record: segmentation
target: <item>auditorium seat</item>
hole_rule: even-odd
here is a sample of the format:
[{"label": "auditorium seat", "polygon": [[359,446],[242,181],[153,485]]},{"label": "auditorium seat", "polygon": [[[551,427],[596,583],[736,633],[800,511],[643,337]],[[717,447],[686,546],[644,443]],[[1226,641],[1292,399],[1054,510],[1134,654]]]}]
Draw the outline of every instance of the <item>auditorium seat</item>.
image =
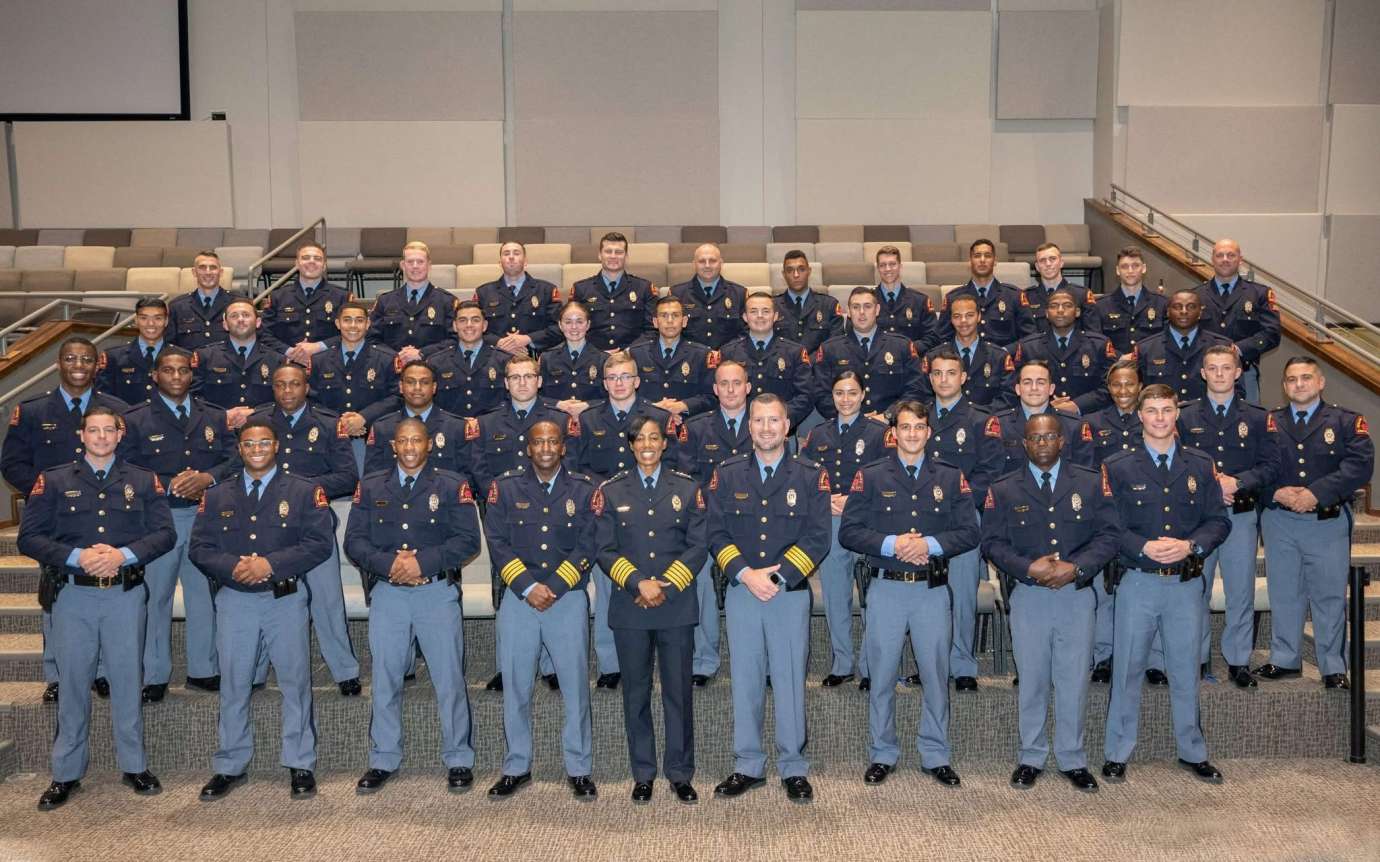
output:
[{"label": "auditorium seat", "polygon": [[253,229],[227,228],[224,233],[223,240],[216,245],[238,247],[257,246],[264,249],[268,248],[269,229]]},{"label": "auditorium seat", "polygon": [[225,230],[220,228],[197,227],[199,228],[178,228],[176,235],[176,241],[173,245],[183,248],[190,248],[195,250],[212,249],[217,246],[229,244],[225,240]]},{"label": "auditorium seat", "polygon": [[894,242],[882,241],[869,241],[863,243],[863,260],[875,264],[877,252],[883,247],[892,246],[900,252],[900,258],[903,263],[912,260],[913,253],[912,244],[908,241],[898,241]]},{"label": "auditorium seat", "polygon": [[130,240],[126,245],[139,248],[152,247],[177,246],[177,228],[136,228],[131,231]]},{"label": "auditorium seat", "polygon": [[864,226],[860,224],[839,224],[837,225],[818,225],[818,242],[825,243],[864,243]]},{"label": "auditorium seat", "polygon": [[682,230],[680,226],[661,225],[651,226],[640,226],[635,227],[637,242],[661,242],[669,244],[681,241]]},{"label": "auditorium seat", "polygon": [[668,286],[679,284],[691,280],[695,275],[695,268],[693,263],[683,261],[668,263],[666,277]]},{"label": "auditorium seat", "polygon": [[[909,261],[903,260],[901,267],[901,282],[909,287],[918,288],[929,283],[926,263],[922,261]],[[880,283],[880,277],[876,280]]]},{"label": "auditorium seat", "polygon": [[822,264],[854,264],[863,262],[863,243],[859,241],[822,241],[815,244],[815,257]]},{"label": "auditorium seat", "polygon": [[0,229],[0,245],[15,246],[29,246],[36,245],[38,232],[36,229]]},{"label": "auditorium seat", "polygon": [[340,275],[344,275],[346,262],[359,256],[360,229],[345,227],[339,228],[327,227],[326,234],[327,257],[329,270]]},{"label": "auditorium seat", "polygon": [[42,269],[62,269],[65,250],[64,246],[40,245],[16,247],[14,268],[23,270]]},{"label": "auditorium seat", "polygon": [[115,249],[113,261],[113,266],[122,268],[145,267],[157,267],[163,265],[164,251],[162,247],[128,246]]},{"label": "auditorium seat", "polygon": [[6,326],[17,320],[24,315],[25,301],[22,291],[22,274],[19,270],[9,269],[0,269],[0,326]]},{"label": "auditorium seat", "polygon": [[1031,285],[1031,267],[1028,263],[1018,262],[998,262],[995,267],[995,275],[998,280],[1022,289]]},{"label": "auditorium seat", "polygon": [[718,245],[719,247],[724,263],[766,263],[766,248],[764,243],[727,243]]},{"label": "auditorium seat", "polygon": [[124,228],[92,228],[86,230],[81,244],[89,246],[105,246],[120,247],[132,245],[132,229]]},{"label": "auditorium seat", "polygon": [[1000,238],[1000,229],[998,225],[992,224],[954,224],[954,241],[963,246],[965,254],[963,259],[967,258],[967,249],[971,243],[979,239],[987,239],[997,243]]},{"label": "auditorium seat", "polygon": [[908,287],[915,289],[926,295],[930,300],[933,308],[937,313],[940,308],[942,300],[942,293],[939,285],[927,284],[908,284]]},{"label": "auditorium seat", "polygon": [[816,225],[785,225],[772,227],[772,242],[803,242],[816,243],[820,242],[819,229]]},{"label": "auditorium seat", "polygon": [[51,229],[39,229],[38,234],[38,244],[52,246],[81,245],[86,229],[73,229],[67,228]]},{"label": "auditorium seat", "polygon": [[113,246],[67,246],[64,250],[62,268],[77,270],[108,269],[113,266],[115,250]]},{"label": "auditorium seat", "polygon": [[438,245],[429,247],[429,256],[433,265],[444,264],[455,266],[469,265],[475,263],[474,252],[474,247],[469,245]]},{"label": "auditorium seat", "polygon": [[[189,293],[197,289],[197,284],[194,268],[187,267],[179,270],[179,276],[175,290],[177,294]],[[222,261],[222,269],[219,284],[221,289],[229,291],[234,287],[235,269]]]},{"label": "auditorium seat", "polygon": [[367,227],[360,230],[360,257],[347,263],[347,272],[355,284],[355,289],[361,297],[364,293],[364,281],[369,276],[386,276],[396,282],[402,250],[407,241],[407,229],[402,227]]},{"label": "auditorium seat", "polygon": [[[571,248],[570,244],[552,243],[525,244],[528,261],[538,263],[554,263],[563,264],[571,262]],[[501,243],[485,243],[473,245],[473,261],[484,263],[500,260]]]},{"label": "auditorium seat", "polygon": [[408,227],[406,233],[406,242],[422,242],[431,247],[449,246],[454,244],[452,229],[448,227]]},{"label": "auditorium seat", "polygon": [[943,285],[960,285],[966,283],[971,276],[969,264],[965,261],[926,261],[927,281],[932,284]]},{"label": "auditorium seat", "polygon": [[1065,272],[1071,274],[1081,273],[1085,275],[1089,287],[1100,292],[1103,260],[1100,256],[1091,255],[1091,242],[1089,226],[1085,224],[1046,224],[1046,241],[1054,243],[1059,246],[1064,263]]},{"label": "auditorium seat", "polygon": [[[457,266],[457,281],[456,290],[462,299],[468,299],[473,298],[475,292],[480,285],[502,278],[502,267],[496,263],[483,263]],[[559,286],[559,277],[556,282]]]},{"label": "auditorium seat", "polygon": [[682,227],[679,242],[698,245],[704,243],[724,244],[728,242],[728,235],[727,228],[721,225],[688,225]]},{"label": "auditorium seat", "polygon": [[457,286],[457,266],[453,264],[438,264],[433,261],[429,274],[429,280],[436,287],[446,291],[454,293]]},{"label": "auditorium seat", "polygon": [[797,250],[803,252],[808,260],[812,261],[816,260],[815,243],[773,243],[766,244],[766,252],[767,262],[779,265],[783,263],[785,255],[790,251]]},{"label": "auditorium seat", "polygon": [[851,263],[821,263],[823,279],[826,285],[841,285],[874,284],[875,268],[874,264],[857,262]]},{"label": "auditorium seat", "polygon": [[662,242],[635,242],[628,245],[627,263],[629,267],[639,264],[657,264],[663,266],[669,264],[669,244]]},{"label": "auditorium seat", "polygon": [[[296,251],[302,244],[317,242],[316,236],[309,233],[284,249],[263,264],[263,275],[270,280],[289,271],[296,265]],[[298,232],[301,228],[275,228],[270,231],[264,250],[266,252],[276,248]],[[236,266],[242,272],[247,272],[246,268]]]},{"label": "auditorium seat", "polygon": [[[27,294],[62,292],[72,292],[76,272],[72,270],[60,269],[27,269],[21,273],[21,283],[23,292]],[[31,313],[54,301],[55,297],[29,297],[25,303],[24,314]]]},{"label": "auditorium seat", "polygon": [[581,244],[572,244],[571,249],[571,263],[596,263],[600,262],[597,245],[590,243],[583,243]]},{"label": "auditorium seat", "polygon": [[1000,241],[1007,244],[1010,260],[1030,263],[1034,263],[1035,249],[1046,241],[1046,231],[1044,225],[1000,225]]},{"label": "auditorium seat", "polygon": [[848,300],[856,284],[842,284],[834,285],[832,284],[827,286],[826,291],[830,296],[837,300],[840,308],[845,316],[847,316]]},{"label": "auditorium seat", "polygon": [[649,281],[654,285],[660,288],[667,287],[675,282],[669,281],[669,264],[646,262],[635,265],[629,263],[625,269],[631,274]]},{"label": "auditorium seat", "polygon": [[164,266],[162,267],[133,267],[127,271],[125,287],[127,291],[149,294],[164,294],[170,298],[179,292],[180,267]]},{"label": "auditorium seat", "polygon": [[481,243],[490,243],[498,241],[498,229],[494,227],[452,227],[450,244],[459,245],[473,245]]},{"label": "auditorium seat", "polygon": [[739,263],[724,263],[721,276],[726,279],[746,286],[765,285],[770,283],[770,266],[764,262],[741,262]]},{"label": "auditorium seat", "polygon": [[[564,264],[529,264],[526,271],[533,277],[551,283],[559,288],[562,284]],[[501,277],[501,270],[498,275],[493,276],[485,281],[491,281]],[[569,293],[564,291],[560,293],[563,299],[568,298]]]},{"label": "auditorium seat", "polygon": [[881,243],[897,244],[903,242],[908,244],[913,242],[909,225],[863,225],[863,239],[864,243],[876,242]]},{"label": "auditorium seat", "polygon": [[767,226],[727,226],[727,242],[735,244],[759,244],[764,245],[771,241],[771,228]]},{"label": "auditorium seat", "polygon": [[966,259],[966,253],[960,255],[957,243],[948,242],[946,243],[912,243],[911,247],[913,260],[929,262],[954,262],[961,259]]},{"label": "auditorium seat", "polygon": [[15,253],[15,246],[0,246],[0,269],[9,269],[13,268]]},{"label": "auditorium seat", "polygon": [[598,263],[573,263],[562,266],[562,278],[559,283],[563,297],[572,294],[574,284],[581,280],[598,274],[601,268]]},{"label": "auditorium seat", "polygon": [[[75,271],[73,282],[73,289],[84,292],[101,292],[126,291],[127,268],[121,267],[110,267],[108,268]],[[132,308],[132,304],[127,307]]]},{"label": "auditorium seat", "polygon": [[527,245],[540,244],[545,242],[545,228],[538,226],[507,226],[497,228],[497,241],[500,243],[508,241],[517,241]]},{"label": "auditorium seat", "polygon": [[582,226],[549,226],[545,226],[546,241],[552,243],[565,243],[574,246],[590,243],[590,229]]},{"label": "auditorium seat", "polygon": [[[588,228],[587,237],[580,240],[581,243],[588,242],[597,244],[603,235],[614,232],[623,234],[630,244],[638,241],[635,226],[609,226],[605,227],[593,226]],[[545,241],[549,243],[560,241],[551,238],[548,234]]]},{"label": "auditorium seat", "polygon": [[[821,266],[815,261],[810,261],[811,269],[807,284],[813,290],[824,292],[825,288]],[[783,293],[786,289],[786,283],[780,266],[770,266],[770,283],[774,294]]]},{"label": "auditorium seat", "polygon": [[[232,270],[241,273],[241,282],[246,285],[257,277],[258,273],[252,272],[252,266],[264,255],[264,248],[257,246],[222,246],[216,248],[222,268]],[[287,271],[281,269],[278,274]],[[289,263],[289,270],[293,264]]]},{"label": "auditorium seat", "polygon": [[214,247],[199,248],[178,246],[174,247],[164,247],[163,252],[161,266],[182,268],[194,266],[195,259],[199,251],[209,249],[214,251]]}]

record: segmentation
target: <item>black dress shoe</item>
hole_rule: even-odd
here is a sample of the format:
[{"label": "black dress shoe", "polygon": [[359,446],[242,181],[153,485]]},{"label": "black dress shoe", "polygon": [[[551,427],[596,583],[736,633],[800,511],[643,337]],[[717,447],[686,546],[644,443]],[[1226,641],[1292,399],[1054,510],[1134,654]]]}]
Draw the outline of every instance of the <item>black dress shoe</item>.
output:
[{"label": "black dress shoe", "polygon": [[304,769],[290,769],[290,790],[291,798],[295,800],[309,799],[316,796],[316,782],[312,771]]},{"label": "black dress shoe", "polygon": [[121,783],[132,788],[136,795],[147,796],[158,795],[162,790],[161,784],[158,778],[149,771],[146,770],[140,773],[122,773]]},{"label": "black dress shoe", "polygon": [[606,673],[599,676],[596,683],[596,687],[602,689],[608,689],[612,690],[617,688],[621,680],[621,673],[615,672],[613,673]]},{"label": "black dress shoe", "polygon": [[467,767],[453,767],[448,770],[447,785],[449,791],[456,794],[467,792],[473,784],[473,774],[471,769]]},{"label": "black dress shoe", "polygon": [[555,673],[543,675],[543,680],[551,691],[559,691],[560,687],[559,678]]},{"label": "black dress shoe", "polygon": [[187,677],[186,682],[186,687],[199,689],[208,692],[219,692],[220,688],[220,675],[201,678],[197,677]]},{"label": "black dress shoe", "polygon": [[1121,783],[1125,781],[1126,777],[1126,763],[1108,760],[1103,765],[1101,771],[1104,779],[1111,783]]},{"label": "black dress shoe", "polygon": [[267,684],[266,682],[257,682],[251,684],[251,693],[259,691],[265,689]]},{"label": "black dress shoe", "polygon": [[672,787],[679,803],[689,805],[697,804],[698,800],[698,794],[692,785],[687,782],[672,782]]},{"label": "black dress shoe", "polygon": [[247,780],[246,774],[242,773],[238,775],[229,775],[217,773],[204,785],[200,792],[200,800],[204,802],[216,801],[228,795],[234,788]]},{"label": "black dress shoe", "polygon": [[1019,675],[1013,675],[1012,680],[1012,684],[1011,682],[1013,688],[1019,687]]},{"label": "black dress shoe", "polygon": [[978,686],[977,681],[974,677],[966,676],[961,676],[954,679],[956,691],[978,691]]},{"label": "black dress shoe", "polygon": [[417,680],[417,675],[415,671],[404,674],[404,683],[413,683]]},{"label": "black dress shoe", "polygon": [[1247,666],[1229,666],[1229,670],[1228,677],[1237,687],[1245,689],[1258,687],[1258,683]]},{"label": "black dress shoe", "polygon": [[1021,764],[1013,771],[1010,780],[1011,788],[1022,790],[1028,790],[1034,787],[1042,771],[1032,766]]},{"label": "black dress shoe", "polygon": [[1145,670],[1145,679],[1149,684],[1159,686],[1167,686],[1169,682],[1167,675],[1163,670],[1152,668]]},{"label": "black dress shoe", "polygon": [[830,674],[823,678],[821,683],[823,687],[836,687],[853,679],[854,675],[850,673],[845,675]]},{"label": "black dress shoe", "polygon": [[59,695],[59,682],[52,682],[47,684],[41,700],[45,703],[56,703]]},{"label": "black dress shoe", "polygon": [[503,678],[501,673],[494,675],[488,682],[485,687],[487,691],[494,692],[503,692]]},{"label": "black dress shoe", "polygon": [[932,769],[926,768],[922,768],[922,772],[930,776],[938,783],[946,787],[955,788],[959,787],[961,783],[959,777],[949,764],[945,764]]},{"label": "black dress shoe", "polygon": [[1099,791],[1099,787],[1093,775],[1085,768],[1061,771],[1062,774],[1076,790],[1086,793],[1095,793]]},{"label": "black dress shoe", "polygon": [[632,803],[641,805],[649,803],[652,797],[653,787],[652,782],[636,782],[632,790],[630,796]]},{"label": "black dress shoe", "polygon": [[910,688],[918,688],[922,687],[920,675],[916,673],[904,677],[902,681],[903,685]]},{"label": "black dress shoe", "polygon": [[1223,776],[1209,761],[1193,763],[1180,759],[1177,761],[1181,767],[1193,773],[1195,777],[1206,783],[1219,784],[1223,783]]},{"label": "black dress shoe", "polygon": [[338,688],[341,695],[347,697],[352,697],[359,696],[363,690],[359,678],[352,678],[338,683]]},{"label": "black dress shoe", "polygon": [[1337,674],[1329,674],[1324,676],[1323,681],[1325,688],[1330,689],[1350,690],[1350,685],[1347,676],[1343,673]]},{"label": "black dress shoe", "polygon": [[865,784],[872,785],[878,785],[884,782],[894,769],[894,765],[874,762],[869,765],[865,771],[863,778]]},{"label": "black dress shoe", "polygon": [[750,790],[765,785],[765,777],[754,777],[735,772],[730,775],[716,786],[714,792],[716,796],[731,798],[737,797]]},{"label": "black dress shoe", "polygon": [[1267,663],[1254,670],[1252,674],[1271,680],[1276,680],[1293,677],[1297,677],[1301,676],[1301,668],[1283,668],[1271,663]]},{"label": "black dress shoe", "polygon": [[153,684],[144,686],[142,693],[142,701],[145,703],[156,703],[160,702],[164,699],[167,688],[167,683],[162,684]]},{"label": "black dress shoe", "polygon": [[530,772],[519,775],[501,775],[500,779],[488,790],[488,797],[492,799],[507,799],[532,780]]},{"label": "black dress shoe", "polygon": [[1112,659],[1105,659],[1095,664],[1090,676],[1090,681],[1095,683],[1110,684]]},{"label": "black dress shoe", "polygon": [[582,801],[593,801],[597,796],[597,788],[590,776],[575,776],[567,778],[574,797]]},{"label": "black dress shoe", "polygon": [[709,676],[704,674],[692,674],[692,686],[696,688],[705,688],[708,684],[709,680]]},{"label": "black dress shoe", "polygon": [[371,768],[357,781],[356,789],[357,795],[369,795],[379,791],[393,775],[392,771]]},{"label": "black dress shoe", "polygon": [[81,789],[81,785],[79,780],[63,782],[54,781],[41,795],[37,805],[38,810],[43,811],[54,810],[67,802],[71,794]]},{"label": "black dress shoe", "polygon": [[782,779],[781,783],[785,790],[789,801],[802,804],[813,802],[813,789],[807,778],[803,776],[796,776]]},{"label": "black dress shoe", "polygon": [[771,676],[768,674],[765,678],[765,688],[772,688]]},{"label": "black dress shoe", "polygon": [[97,695],[103,699],[108,699],[110,696],[110,686],[106,677],[97,677],[93,680],[92,689]]},{"label": "black dress shoe", "polygon": [[866,692],[870,692],[871,682],[870,677],[862,677],[859,681],[858,687],[860,691]]}]

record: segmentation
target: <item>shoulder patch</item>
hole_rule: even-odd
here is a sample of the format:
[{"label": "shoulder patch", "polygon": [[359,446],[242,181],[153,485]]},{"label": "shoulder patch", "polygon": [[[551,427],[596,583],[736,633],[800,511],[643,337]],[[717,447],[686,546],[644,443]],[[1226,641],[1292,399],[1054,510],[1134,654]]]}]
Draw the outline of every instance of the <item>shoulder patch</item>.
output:
[{"label": "shoulder patch", "polygon": [[566,425],[566,435],[568,438],[573,437],[579,437],[581,432],[581,428],[578,416],[572,415],[568,417]]},{"label": "shoulder patch", "polygon": [[1270,311],[1278,311],[1275,292],[1273,288],[1267,289],[1266,300],[1266,305]]},{"label": "shoulder patch", "polygon": [[198,368],[200,364],[200,350],[194,350],[191,355],[190,364],[191,368]]},{"label": "shoulder patch", "polygon": [[989,437],[996,438],[1001,438],[1002,435],[1000,421],[998,417],[992,415],[987,421],[984,427],[984,434]]},{"label": "shoulder patch", "polygon": [[371,426],[369,433],[366,440],[366,445],[375,445],[376,441],[375,428]]},{"label": "shoulder patch", "polygon": [[883,444],[885,448],[893,449],[897,448],[897,441],[894,428],[888,427],[884,435]]},{"label": "shoulder patch", "polygon": [[710,350],[706,356],[706,366],[710,369],[716,369],[720,363],[720,354],[718,350]]},{"label": "shoulder patch", "polygon": [[863,471],[861,470],[857,470],[850,486],[850,493],[856,493],[864,491],[865,485]]},{"label": "shoulder patch", "polygon": [[1030,304],[1028,295],[1024,290],[1020,294],[1020,305],[1023,307],[1029,308]]},{"label": "shoulder patch", "polygon": [[166,491],[156,473],[152,477],[153,481],[153,487],[156,493],[161,496],[166,496]]},{"label": "shoulder patch", "polygon": [[31,497],[40,495],[45,491],[46,483],[44,475],[40,473],[30,493]]},{"label": "shoulder patch", "polygon": [[462,481],[459,486],[458,495],[458,502],[461,504],[473,504],[475,501],[473,493],[467,481]]},{"label": "shoulder patch", "polygon": [[337,421],[336,434],[339,439],[348,439],[350,436],[348,432],[346,423],[343,417]]},{"label": "shoulder patch", "polygon": [[602,516],[604,511],[604,496],[601,488],[597,488],[593,493],[590,501],[591,509],[596,516]]},{"label": "shoulder patch", "polygon": [[1089,423],[1083,422],[1081,426],[1080,436],[1083,442],[1091,443],[1093,440],[1093,436],[1091,427]]},{"label": "shoulder patch", "polygon": [[206,496],[204,493],[201,499],[198,504],[197,511],[198,514],[204,514],[206,510]]},{"label": "shoulder patch", "polygon": [[1363,436],[1369,436],[1368,425],[1366,418],[1361,415],[1357,415],[1354,428],[1354,433]]},{"label": "shoulder patch", "polygon": [[823,345],[821,344],[817,349],[814,358],[814,362],[818,364],[823,362]]},{"label": "shoulder patch", "polygon": [[802,347],[800,353],[801,362],[805,365],[808,366],[812,363],[809,355],[807,351]]},{"label": "shoulder patch", "polygon": [[13,408],[10,419],[9,424],[12,428],[20,424],[21,414],[21,407],[17,403]]},{"label": "shoulder patch", "polygon": [[107,351],[100,351],[98,355],[97,368],[98,371],[103,370],[107,367],[108,363]]},{"label": "shoulder patch", "polygon": [[1272,433],[1276,433],[1278,429],[1273,412],[1266,415],[1266,431]]},{"label": "shoulder patch", "polygon": [[1102,492],[1104,497],[1113,497],[1110,486],[1108,474],[1105,463],[1100,467]]},{"label": "shoulder patch", "polygon": [[709,486],[709,490],[714,491],[718,489],[719,485],[719,476],[717,468],[715,468],[711,475]]},{"label": "shoulder patch", "polygon": [[1109,339],[1105,344],[1105,349],[1104,354],[1107,359],[1115,360],[1117,357],[1117,353],[1115,347]]},{"label": "shoulder patch", "polygon": [[560,294],[558,288],[553,288],[551,295],[550,301],[554,304],[560,304]]},{"label": "shoulder patch", "polygon": [[464,437],[467,442],[480,438],[480,427],[479,420],[474,417],[469,417],[465,418]]},{"label": "shoulder patch", "polygon": [[826,492],[831,492],[832,488],[827,470],[821,469],[819,474],[818,483],[818,490]]},{"label": "shoulder patch", "polygon": [[1005,357],[1003,365],[1004,371],[1008,373],[1014,373],[1016,369],[1011,355],[1008,353]]},{"label": "shoulder patch", "polygon": [[960,469],[959,474],[959,491],[961,495],[966,495],[971,496],[971,488],[963,472]]},{"label": "shoulder patch", "polygon": [[984,503],[984,509],[989,510],[995,509],[995,503],[993,491],[989,487]]},{"label": "shoulder patch", "polygon": [[352,502],[357,505],[362,502],[362,482],[357,482],[352,498]]},{"label": "shoulder patch", "polygon": [[1021,362],[1023,355],[1023,341],[1021,342],[1017,342],[1015,349],[1015,362]]},{"label": "shoulder patch", "polygon": [[329,508],[329,501],[322,487],[318,485],[315,487],[314,498],[315,508]]},{"label": "shoulder patch", "polygon": [[919,355],[912,340],[908,345],[910,357],[913,359],[919,359]]},{"label": "shoulder patch", "polygon": [[497,481],[492,481],[487,496],[487,502],[491,505],[499,503],[499,490]]},{"label": "shoulder patch", "polygon": [[395,354],[393,364],[395,374],[401,374],[404,364],[400,355]]},{"label": "shoulder patch", "polygon": [[706,505],[701,488],[696,488],[696,501],[695,505],[697,510],[705,510]]}]

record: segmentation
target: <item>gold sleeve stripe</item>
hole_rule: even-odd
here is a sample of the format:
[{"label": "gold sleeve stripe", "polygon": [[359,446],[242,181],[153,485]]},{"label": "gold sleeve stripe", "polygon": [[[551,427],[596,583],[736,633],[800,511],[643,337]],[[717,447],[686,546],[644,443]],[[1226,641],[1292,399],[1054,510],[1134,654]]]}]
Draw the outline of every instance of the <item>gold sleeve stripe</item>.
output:
[{"label": "gold sleeve stripe", "polygon": [[668,568],[665,574],[666,579],[683,592],[691,585],[694,576],[684,564],[679,561],[675,561]]},{"label": "gold sleeve stripe", "polygon": [[558,567],[556,574],[570,587],[574,588],[581,578],[580,572],[568,561],[564,561]]},{"label": "gold sleeve stripe", "polygon": [[621,587],[624,587],[629,576],[635,572],[635,566],[624,557],[619,557],[613,564],[609,573],[612,580]]},{"label": "gold sleeve stripe", "polygon": [[815,568],[815,565],[808,555],[794,544],[786,549],[784,553],[784,558],[794,566],[799,569],[802,575],[809,576]]},{"label": "gold sleeve stripe", "polygon": [[506,585],[511,585],[515,579],[526,571],[526,565],[519,559],[514,559],[502,568],[499,575]]},{"label": "gold sleeve stripe", "polygon": [[730,544],[722,549],[716,556],[716,561],[721,570],[726,570],[729,563],[741,555],[741,553],[736,545]]}]

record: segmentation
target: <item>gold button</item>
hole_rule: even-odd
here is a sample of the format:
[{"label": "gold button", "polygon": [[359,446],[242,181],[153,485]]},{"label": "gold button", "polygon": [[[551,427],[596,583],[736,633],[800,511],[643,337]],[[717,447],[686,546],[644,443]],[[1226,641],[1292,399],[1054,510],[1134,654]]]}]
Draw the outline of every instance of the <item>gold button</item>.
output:
[{"label": "gold button", "polygon": [[410,526],[406,523],[405,523],[400,526],[404,530],[408,530]]},{"label": "gold button", "polygon": [[249,536],[250,540],[256,540],[257,538],[256,534],[251,533]]},{"label": "gold button", "polygon": [[98,533],[104,533],[106,529],[102,526],[98,527]]},{"label": "gold button", "polygon": [[255,522],[257,520],[257,516],[255,515],[251,515],[250,518],[251,522]]}]

